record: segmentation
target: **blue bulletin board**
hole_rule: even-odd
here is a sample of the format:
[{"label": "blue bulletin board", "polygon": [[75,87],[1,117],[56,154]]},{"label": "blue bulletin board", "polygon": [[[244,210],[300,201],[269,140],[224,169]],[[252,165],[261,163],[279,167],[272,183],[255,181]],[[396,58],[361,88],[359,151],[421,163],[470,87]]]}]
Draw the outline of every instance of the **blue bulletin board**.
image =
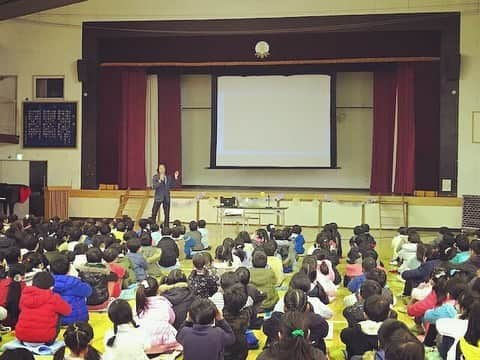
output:
[{"label": "blue bulletin board", "polygon": [[23,145],[26,148],[41,147],[76,147],[77,109],[77,102],[23,102]]}]

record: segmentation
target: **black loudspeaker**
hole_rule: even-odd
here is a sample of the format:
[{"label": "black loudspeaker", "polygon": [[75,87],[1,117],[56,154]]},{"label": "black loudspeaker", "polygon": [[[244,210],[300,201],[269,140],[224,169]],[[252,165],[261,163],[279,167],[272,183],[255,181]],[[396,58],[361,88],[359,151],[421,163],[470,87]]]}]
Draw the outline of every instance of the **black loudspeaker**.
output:
[{"label": "black loudspeaker", "polygon": [[87,80],[86,62],[82,59],[78,59],[77,62],[77,75],[78,81],[82,82],[86,82]]},{"label": "black loudspeaker", "polygon": [[445,58],[444,65],[444,72],[447,79],[451,81],[455,80],[459,80],[460,74],[460,70],[461,56],[460,54],[456,54],[454,55],[449,55]]}]

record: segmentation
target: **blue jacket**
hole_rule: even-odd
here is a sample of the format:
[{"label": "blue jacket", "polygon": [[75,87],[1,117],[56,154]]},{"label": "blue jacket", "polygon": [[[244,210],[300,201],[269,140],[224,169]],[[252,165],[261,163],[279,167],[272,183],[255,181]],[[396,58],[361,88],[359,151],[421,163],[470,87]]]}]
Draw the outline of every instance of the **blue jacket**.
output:
[{"label": "blue jacket", "polygon": [[141,282],[147,278],[147,274],[148,264],[145,258],[142,254],[138,253],[133,253],[129,252],[127,255],[132,264],[134,273],[135,273],[136,279],[137,282]]},{"label": "blue jacket", "polygon": [[91,295],[92,289],[90,285],[82,281],[78,278],[68,275],[54,275],[55,283],[53,291],[61,296],[71,307],[72,311],[70,315],[61,318],[61,325],[67,325],[79,321],[88,321],[89,317],[88,311],[86,303],[86,298]]},{"label": "blue jacket", "polygon": [[304,236],[302,234],[298,234],[294,239],[295,246],[295,250],[297,254],[304,254],[305,250],[304,246],[305,242]]},{"label": "blue jacket", "polygon": [[434,269],[440,264],[441,260],[428,260],[420,265],[417,269],[407,270],[402,273],[402,278],[405,280],[411,280],[415,283],[420,283],[429,280],[431,274]]},{"label": "blue jacket", "polygon": [[366,280],[366,276],[364,273],[360,275],[353,278],[348,284],[348,289],[353,293],[357,293],[360,289],[362,285]]}]

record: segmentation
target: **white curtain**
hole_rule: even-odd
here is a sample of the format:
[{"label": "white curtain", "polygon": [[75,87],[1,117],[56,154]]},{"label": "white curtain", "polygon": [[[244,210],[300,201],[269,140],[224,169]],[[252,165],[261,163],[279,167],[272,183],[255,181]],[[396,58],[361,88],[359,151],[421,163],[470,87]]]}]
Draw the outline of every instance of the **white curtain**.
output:
[{"label": "white curtain", "polygon": [[147,80],[146,114],[145,152],[145,164],[147,185],[148,187],[152,186],[152,177],[156,171],[158,164],[158,75],[148,75]]}]

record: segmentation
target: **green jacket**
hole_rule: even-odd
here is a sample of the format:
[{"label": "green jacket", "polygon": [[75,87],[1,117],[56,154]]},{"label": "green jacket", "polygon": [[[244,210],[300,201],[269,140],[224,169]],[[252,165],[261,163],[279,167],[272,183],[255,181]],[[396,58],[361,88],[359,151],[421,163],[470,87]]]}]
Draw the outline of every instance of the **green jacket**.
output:
[{"label": "green jacket", "polygon": [[266,299],[262,302],[262,308],[266,310],[272,310],[279,299],[279,297],[275,287],[277,280],[275,274],[273,270],[269,268],[250,268],[250,284],[251,284],[264,294],[266,295]]},{"label": "green jacket", "polygon": [[125,277],[122,284],[122,288],[125,289],[136,282],[136,277],[132,264],[130,260],[127,256],[119,256],[117,260],[117,264],[123,267],[126,271],[127,276],[125,276]]},{"label": "green jacket", "polygon": [[163,274],[158,264],[158,260],[160,259],[161,255],[161,249],[156,247],[150,246],[142,246],[139,251],[144,257],[148,263],[147,274],[154,277],[162,277]]}]

